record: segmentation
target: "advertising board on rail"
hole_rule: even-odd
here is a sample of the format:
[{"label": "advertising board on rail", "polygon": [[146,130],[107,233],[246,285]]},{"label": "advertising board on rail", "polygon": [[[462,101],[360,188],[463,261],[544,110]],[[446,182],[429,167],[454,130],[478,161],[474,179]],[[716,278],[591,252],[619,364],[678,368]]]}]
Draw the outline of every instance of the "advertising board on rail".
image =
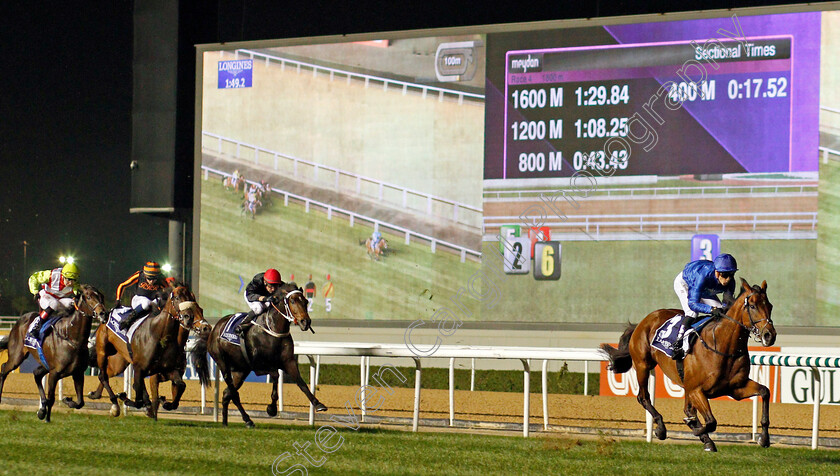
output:
[{"label": "advertising board on rail", "polygon": [[198,290],[208,316],[244,310],[243,285],[270,266],[308,289],[315,317],[349,320],[408,321],[430,318],[443,310],[458,322],[597,323],[637,322],[652,310],[679,306],[671,283],[689,260],[727,252],[737,257],[740,276],[755,284],[767,279],[776,325],[837,326],[840,303],[836,265],[838,213],[829,200],[840,186],[836,171],[840,158],[840,35],[838,11],[792,11],[772,14],[759,10],[694,17],[690,15],[514,25],[255,43],[245,46],[206,45],[200,48],[198,128],[200,135],[197,253]]}]

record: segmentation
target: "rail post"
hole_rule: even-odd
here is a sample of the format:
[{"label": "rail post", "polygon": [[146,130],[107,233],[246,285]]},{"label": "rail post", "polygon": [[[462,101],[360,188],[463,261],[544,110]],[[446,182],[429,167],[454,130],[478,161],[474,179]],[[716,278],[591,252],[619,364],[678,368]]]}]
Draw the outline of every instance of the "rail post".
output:
[{"label": "rail post", "polygon": [[523,403],[523,437],[529,437],[530,403],[530,359],[519,359],[522,361],[524,368],[524,373],[523,377],[524,381],[524,388],[523,392],[524,396]]},{"label": "rail post", "polygon": [[415,381],[414,404],[413,413],[412,432],[418,432],[419,414],[420,395],[421,383],[421,364],[419,358],[413,358],[415,365]]}]

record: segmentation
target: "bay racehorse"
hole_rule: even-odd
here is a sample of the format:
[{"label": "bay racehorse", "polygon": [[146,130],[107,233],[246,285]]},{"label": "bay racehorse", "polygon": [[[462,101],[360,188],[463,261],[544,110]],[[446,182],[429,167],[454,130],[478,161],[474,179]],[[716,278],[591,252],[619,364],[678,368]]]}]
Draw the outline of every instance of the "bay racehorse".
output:
[{"label": "bay racehorse", "polygon": [[[186,353],[181,353],[173,369],[168,372],[152,375],[149,379],[150,400],[151,404],[147,413],[151,416],[157,414],[158,404],[162,402],[163,408],[168,411],[177,410],[186,386],[182,379],[186,369]],[[185,348],[191,331],[199,335],[209,333],[211,329],[211,325],[202,318],[194,320],[192,327],[188,329],[183,327],[179,328],[177,342],[178,348]],[[130,362],[118,353],[107,356],[107,379],[123,373],[128,366]],[[159,383],[171,380],[172,401],[168,401],[164,396],[159,395]],[[88,398],[95,400],[100,398],[105,386],[100,379],[98,388],[88,394]],[[112,406],[111,411],[112,416],[120,416],[119,406]],[[96,332],[97,336],[108,331],[107,326],[99,326]],[[91,351],[91,362],[97,362],[95,346]],[[124,398],[122,392],[118,397]]]},{"label": "bay racehorse", "polygon": [[[661,441],[666,438],[666,428],[661,414],[653,407],[648,390],[648,376],[658,364],[666,376],[685,390],[684,420],[691,430],[704,444],[705,451],[716,451],[716,446],[708,434],[715,431],[717,423],[709,403],[710,398],[726,396],[739,400],[758,395],[762,398],[761,430],[758,441],[761,447],[769,447],[769,389],[749,378],[750,362],[747,345],[750,335],[766,347],[775,343],[776,333],[771,317],[772,305],[766,295],[766,280],[759,286],[750,286],[745,279],[741,279],[742,292],[732,303],[725,315],[717,318],[703,328],[693,349],[684,359],[684,379],[680,378],[675,361],[664,353],[651,348],[652,339],[662,324],[684,311],[676,309],[662,309],[652,312],[637,325],[629,325],[621,337],[618,349],[604,343],[600,346],[610,359],[609,368],[616,373],[623,373],[635,368],[639,388],[638,402],[651,414],[656,425],[655,434]],[[702,425],[697,417],[698,410],[704,421]]]},{"label": "bay racehorse", "polygon": [[374,246],[370,237],[365,240],[365,245],[368,255],[371,259],[378,260],[382,258],[388,248],[387,242],[384,238],[380,238],[376,245]]},{"label": "bay racehorse", "polygon": [[[31,322],[38,313],[32,312],[22,315],[14,325],[8,337],[0,340],[0,350],[8,350],[8,360],[0,368],[0,396],[7,375],[20,366],[30,353],[40,363],[33,375],[40,394],[40,406],[37,414],[39,419],[49,422],[55,398],[55,388],[59,380],[72,375],[76,394],[76,401],[66,396],[63,401],[69,408],[82,408],[84,404],[83,391],[84,373],[88,365],[88,355],[86,346],[90,333],[93,319],[104,321],[106,315],[105,300],[102,293],[91,285],[81,285],[74,299],[74,307],[73,311],[61,310],[55,311],[53,316],[64,315],[53,327],[42,343],[43,362],[35,349],[24,347],[24,340]],[[48,374],[46,394],[43,387],[42,378]]]},{"label": "bay racehorse", "polygon": [[[276,415],[278,396],[277,389],[278,369],[282,369],[292,377],[317,411],[326,411],[327,407],[317,400],[301,377],[294,352],[294,344],[290,333],[291,323],[298,325],[302,331],[311,330],[311,320],[307,312],[308,301],[303,292],[295,283],[284,283],[276,289],[274,295],[278,303],[273,305],[255,320],[245,337],[247,359],[240,347],[222,339],[221,334],[232,315],[225,316],[215,325],[206,342],[206,348],[217,364],[227,386],[224,392],[222,403],[223,426],[228,424],[228,405],[232,401],[239,411],[247,427],[253,427],[254,423],[245,411],[241,403],[238,391],[247,376],[253,371],[259,375],[270,374],[272,385],[271,401],[266,412],[271,416]],[[193,356],[199,358],[204,357],[205,362],[193,360],[196,369],[207,369],[206,354],[197,352]],[[205,344],[200,337],[197,348]],[[199,377],[209,380],[209,376]]]},{"label": "bay racehorse", "polygon": [[[140,324],[130,341],[132,351],[130,354],[127,346],[108,326],[100,326],[96,335],[96,351],[100,382],[108,394],[112,405],[110,412],[112,416],[119,416],[119,408],[117,398],[110,386],[109,378],[122,363],[115,361],[109,372],[109,362],[117,353],[125,363],[131,362],[134,372],[133,388],[135,393],[135,400],[126,399],[124,394],[120,394],[120,398],[125,400],[126,404],[139,409],[146,405],[146,415],[156,419],[159,402],[157,385],[162,378],[172,380],[174,390],[173,404],[179,400],[186,386],[182,379],[185,358],[184,349],[190,330],[199,330],[208,325],[203,317],[203,312],[189,288],[184,283],[175,283],[171,289],[166,302],[157,315],[150,316]],[[144,379],[147,375],[150,379],[151,396],[146,390]]]}]

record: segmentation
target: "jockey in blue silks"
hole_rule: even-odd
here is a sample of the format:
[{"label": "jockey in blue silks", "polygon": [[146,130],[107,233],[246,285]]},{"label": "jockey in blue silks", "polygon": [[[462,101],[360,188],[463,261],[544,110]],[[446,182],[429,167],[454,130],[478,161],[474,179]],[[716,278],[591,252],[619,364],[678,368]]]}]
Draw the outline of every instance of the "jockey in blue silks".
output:
[{"label": "jockey in blue silks", "polygon": [[724,253],[717,256],[714,261],[698,260],[688,263],[674,281],[674,289],[681,303],[684,313],[682,324],[676,342],[673,355],[674,359],[679,360],[684,358],[683,348],[680,343],[686,330],[693,324],[700,313],[716,315],[721,315],[724,311],[725,306],[716,296],[721,293],[733,297],[735,288],[734,274],[738,270],[736,259],[729,254]]},{"label": "jockey in blue silks", "polygon": [[372,233],[371,240],[371,249],[375,249],[382,237],[381,233],[379,231],[375,231]]}]

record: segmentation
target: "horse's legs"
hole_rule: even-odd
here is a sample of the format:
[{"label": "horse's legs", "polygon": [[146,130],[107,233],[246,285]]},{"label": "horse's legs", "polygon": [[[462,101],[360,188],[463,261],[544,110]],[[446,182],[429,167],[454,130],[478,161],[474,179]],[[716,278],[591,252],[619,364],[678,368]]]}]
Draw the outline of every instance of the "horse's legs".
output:
[{"label": "horse's legs", "polygon": [[159,405],[159,377],[157,373],[149,377],[149,383],[148,387],[149,395],[149,404],[146,411],[146,416],[157,420],[157,412]]},{"label": "horse's legs", "polygon": [[769,436],[769,413],[770,393],[767,387],[749,379],[747,384],[743,387],[736,389],[732,392],[732,397],[739,401],[745,398],[751,397],[756,395],[760,395],[762,399],[762,404],[761,431],[758,438],[758,444],[763,447],[769,447],[770,443]]},{"label": "horse's legs", "polygon": [[229,402],[232,401],[239,411],[247,428],[253,428],[255,425],[245,410],[241,403],[238,391],[250,371],[232,371],[226,379],[228,387],[225,391],[225,397]]},{"label": "horse's legs", "polygon": [[656,409],[653,405],[650,399],[650,394],[648,388],[649,375],[655,366],[655,362],[651,365],[645,361],[634,361],[634,366],[636,370],[639,389],[639,393],[636,400],[641,404],[646,411],[650,413],[656,426],[654,433],[659,440],[664,440],[667,436],[667,432],[662,415]]},{"label": "horse's legs", "polygon": [[312,393],[302,378],[300,374],[297,362],[293,357],[285,359],[285,366],[284,371],[288,373],[295,381],[297,385],[306,396],[314,407],[317,412],[327,411],[327,407],[319,401],[317,399]]},{"label": "horse's legs", "polygon": [[133,387],[135,395],[135,399],[133,402],[127,398],[125,401],[126,405],[130,405],[137,409],[141,409],[147,403],[149,398],[146,389],[144,379],[146,375],[141,369],[134,369],[134,376]]},{"label": "horse's legs", "polygon": [[72,374],[76,395],[76,400],[74,401],[70,397],[66,397],[62,400],[69,408],[76,409],[82,408],[84,404],[83,387],[84,389],[84,369],[80,369]]},{"label": "horse's legs", "polygon": [[99,369],[99,376],[100,386],[104,388],[107,392],[111,403],[111,407],[109,412],[111,416],[119,416],[120,412],[120,408],[118,402],[117,397],[111,387],[109,381],[109,358],[106,354],[106,350],[104,347],[108,344],[106,343],[101,346],[97,343],[97,366]]},{"label": "horse's legs", "polygon": [[39,392],[40,401],[39,402],[39,408],[37,415],[40,420],[43,420],[46,415],[46,403],[47,397],[43,385],[43,377],[47,375],[48,371],[43,365],[39,365],[33,372],[33,377]]},{"label": "horse's legs", "polygon": [[[106,379],[108,379],[123,372],[128,367],[128,362],[118,354],[115,354],[110,356],[106,356]],[[88,394],[88,398],[93,399],[99,399],[101,396],[104,389],[104,386],[100,380],[98,388],[94,391]],[[101,366],[97,365],[98,369]]]},{"label": "horse's legs", "polygon": [[186,384],[183,380],[180,369],[175,369],[168,375],[171,382],[173,399],[172,402],[165,401],[163,404],[163,408],[168,411],[176,410],[179,406],[179,402],[186,388]]},{"label": "horse's legs", "polygon": [[55,394],[56,386],[59,380],[58,374],[54,372],[48,372],[47,382],[48,386],[47,390],[46,409],[46,414],[44,420],[45,422],[49,423],[51,418],[51,411],[53,406],[55,402]]},{"label": "horse's legs", "polygon": [[690,403],[702,416],[705,423],[701,425],[698,420],[695,424],[689,424],[695,436],[698,436],[703,443],[705,451],[716,452],[716,446],[708,434],[715,431],[717,423],[712,411],[708,400],[700,388],[696,388],[686,393],[688,399],[690,399]]},{"label": "horse's legs", "polygon": [[273,371],[269,373],[270,377],[269,381],[272,386],[271,395],[271,400],[266,409],[268,416],[273,417],[277,415],[278,407],[277,403],[279,398],[278,387],[279,375],[277,371]]}]

